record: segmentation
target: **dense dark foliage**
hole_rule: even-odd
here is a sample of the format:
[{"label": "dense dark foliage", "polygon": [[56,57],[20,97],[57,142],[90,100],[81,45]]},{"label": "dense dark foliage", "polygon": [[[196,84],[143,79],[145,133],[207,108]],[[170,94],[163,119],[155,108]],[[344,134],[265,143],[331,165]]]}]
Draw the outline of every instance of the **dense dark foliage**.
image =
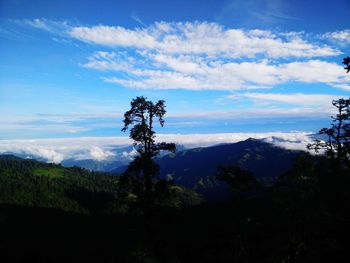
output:
[{"label": "dense dark foliage", "polygon": [[223,181],[229,185],[234,193],[234,196],[237,198],[244,196],[254,195],[257,194],[260,187],[260,183],[256,179],[253,174],[249,171],[244,170],[238,166],[219,166],[218,171],[216,176],[218,180]]}]

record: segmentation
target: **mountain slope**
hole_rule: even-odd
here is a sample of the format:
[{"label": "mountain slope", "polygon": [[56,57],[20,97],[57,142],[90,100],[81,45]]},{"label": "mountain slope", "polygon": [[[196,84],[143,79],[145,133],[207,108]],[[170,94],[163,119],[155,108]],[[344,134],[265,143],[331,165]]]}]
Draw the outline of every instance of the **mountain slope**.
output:
[{"label": "mountain slope", "polygon": [[112,211],[114,206],[117,202],[118,177],[100,173],[92,172],[76,167],[71,168],[67,168],[60,165],[50,164],[28,159],[23,159],[10,155],[0,155],[0,204],[38,207],[55,208],[61,209],[66,211],[83,212],[83,213],[95,211]]},{"label": "mountain slope", "polygon": [[160,166],[160,173],[162,177],[171,177],[178,184],[191,188],[197,188],[207,184],[215,184],[215,179],[213,182],[213,176],[216,172],[217,166],[222,165],[238,165],[242,168],[253,172],[257,179],[267,183],[288,170],[292,164],[292,160],[301,152],[288,150],[278,147],[260,140],[252,139],[248,139],[237,143],[220,145],[204,148],[197,148],[183,151],[162,157],[157,160]]},{"label": "mountain slope", "polygon": [[[0,205],[12,205],[26,207],[30,207],[53,208],[67,211],[83,213],[111,213],[120,212],[124,213],[130,209],[134,209],[137,195],[128,188],[119,183],[119,177],[110,174],[98,172],[93,172],[77,167],[73,167],[67,168],[60,165],[45,163],[29,159],[23,159],[10,155],[0,155]],[[168,185],[167,192],[156,202],[160,206],[181,208],[182,207],[196,205],[201,202],[201,197],[193,191],[174,185]]]}]

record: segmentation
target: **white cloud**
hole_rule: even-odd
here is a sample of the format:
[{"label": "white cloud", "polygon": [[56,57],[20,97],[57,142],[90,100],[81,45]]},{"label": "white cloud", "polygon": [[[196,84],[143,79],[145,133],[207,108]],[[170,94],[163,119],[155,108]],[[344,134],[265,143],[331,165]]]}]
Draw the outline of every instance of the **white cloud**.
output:
[{"label": "white cloud", "polygon": [[108,150],[104,150],[97,146],[93,146],[90,150],[90,154],[93,160],[101,161],[109,158],[110,157],[114,156],[116,155],[112,152]]},{"label": "white cloud", "polygon": [[345,90],[350,91],[350,85],[346,84],[334,84],[333,87]]},{"label": "white cloud", "polygon": [[15,116],[1,116],[0,123],[1,129],[0,136],[5,132],[9,135],[17,133],[18,131],[25,130],[26,134],[39,132],[61,134],[69,133],[74,134],[84,132],[98,128],[119,128],[119,125],[112,120],[121,119],[123,115],[120,113],[116,112],[114,113],[80,114],[43,114]]},{"label": "white cloud", "polygon": [[131,65],[133,61],[133,58],[127,55],[127,53],[123,52],[110,52],[98,51],[88,58],[88,63],[83,64],[84,67],[89,68],[100,70],[124,71],[130,71],[131,69]]},{"label": "white cloud", "polygon": [[[267,140],[272,143],[278,142],[281,147],[287,148],[287,146],[294,146],[291,148],[295,149],[306,150],[306,145],[312,141],[311,133],[303,132],[268,132],[266,133],[228,133],[206,134],[189,134],[185,135],[175,134],[158,135],[157,138],[158,141],[172,142],[184,145],[184,146],[189,148],[198,147],[206,147],[218,144],[227,143],[233,143],[248,139],[249,138],[262,139]],[[286,142],[284,145],[283,141]]]},{"label": "white cloud", "polygon": [[54,146],[46,145],[48,146],[38,145],[32,146],[30,141],[25,141],[25,143],[18,144],[14,141],[8,141],[0,140],[0,153],[12,152],[13,153],[28,155],[32,155],[47,160],[48,162],[59,163],[65,159],[65,154],[60,151],[59,149],[55,149],[55,147]]},{"label": "white cloud", "polygon": [[342,97],[333,95],[315,94],[305,94],[301,93],[287,94],[265,93],[245,93],[237,95],[229,95],[228,98],[234,99],[242,97],[245,98],[249,98],[255,100],[277,102],[302,106],[320,106],[327,107],[331,105],[332,100],[341,98]]},{"label": "white cloud", "polygon": [[137,157],[138,153],[136,149],[132,149],[132,150],[128,152],[129,151],[123,151],[122,154],[123,157],[129,160],[132,160],[136,155]]},{"label": "white cloud", "polygon": [[[90,26],[77,26],[64,22],[58,22],[45,19],[23,20],[22,23],[51,32],[59,32],[73,39],[98,45],[110,47],[115,50],[111,52],[99,51],[88,57],[88,61],[81,65],[87,68],[99,70],[117,72],[118,76],[113,75],[101,77],[105,82],[114,83],[130,88],[143,89],[176,89],[205,90],[234,90],[264,88],[290,82],[323,83],[333,87],[345,89],[349,84],[350,75],[346,75],[341,65],[320,60],[320,58],[339,55],[343,53],[336,48],[314,41],[317,37],[301,32],[275,32],[257,29],[247,30],[225,27],[217,23],[201,22],[157,22],[149,26],[144,26],[140,28],[127,28],[120,26],[108,26],[104,25]],[[344,40],[348,38],[349,30],[325,33],[324,37]]]},{"label": "white cloud", "polygon": [[[240,108],[229,110],[194,110],[182,112],[170,111],[167,114],[166,126],[171,128],[178,127],[185,129],[189,127],[203,126],[217,121],[257,119],[261,119],[265,118],[278,120],[280,118],[286,119],[295,117],[306,118],[327,118],[335,113],[330,101],[337,96],[329,97],[329,104],[327,95],[311,95],[293,94],[287,97],[289,95],[267,93],[261,95],[260,93],[244,93],[239,95],[231,95],[221,98],[228,104],[233,104],[232,99],[248,98],[252,99],[256,103],[248,108]],[[0,123],[1,128],[0,133],[0,138],[23,138],[24,134],[20,131],[25,131],[26,138],[42,136],[43,137],[56,135],[75,136],[92,130],[101,129],[114,129],[116,133],[122,128],[122,119],[120,114],[112,113],[111,114],[103,113],[101,114],[43,114],[31,116],[1,116]],[[282,101],[280,100],[299,103],[286,108],[269,102]],[[264,102],[268,102],[263,105],[258,102]],[[306,105],[301,105],[303,100]],[[268,96],[275,100],[269,100]],[[314,102],[312,100],[316,98]]]},{"label": "white cloud", "polygon": [[129,29],[119,26],[96,26],[88,27],[84,26],[71,28],[70,36],[79,40],[91,43],[116,47],[127,47],[139,49],[154,50],[160,53],[197,54],[206,54],[210,56],[216,56],[236,58],[241,57],[253,57],[259,54],[264,54],[268,57],[276,58],[281,57],[304,57],[331,56],[340,54],[339,51],[328,46],[320,46],[309,42],[298,37],[285,39],[283,34],[273,34],[269,31],[257,30],[248,30],[225,28],[217,23],[201,22],[180,22],[176,23],[158,22],[151,26],[142,28]]},{"label": "white cloud", "polygon": [[304,62],[294,62],[286,64],[283,64],[279,66],[281,70],[279,73],[281,81],[297,81],[310,83],[315,82],[326,83],[330,84],[335,83],[339,83],[350,82],[350,76],[346,75],[342,66],[336,65],[338,64],[317,60],[312,60]]},{"label": "white cloud", "polygon": [[350,75],[344,74],[344,70],[341,66],[334,63],[326,62],[318,60],[312,60],[301,62],[294,62],[277,64],[268,61],[254,62],[243,62],[239,63],[231,61],[224,61],[210,59],[201,57],[185,56],[170,56],[162,54],[148,55],[143,58],[142,63],[145,61],[151,65],[156,65],[151,69],[143,69],[143,64],[138,64],[134,61],[128,64],[115,62],[94,56],[95,60],[90,58],[90,62],[85,65],[86,67],[93,68],[100,70],[113,70],[124,73],[128,76],[127,78],[107,77],[103,77],[104,81],[118,84],[132,88],[143,89],[176,89],[205,90],[230,90],[251,89],[271,87],[277,84],[281,84],[290,82],[313,83],[323,83],[332,86],[347,85],[350,81]]},{"label": "white cloud", "polygon": [[[131,88],[142,89],[234,90],[270,87],[277,84],[287,83],[293,81],[311,83],[324,83],[331,86],[338,85],[344,85],[350,81],[350,77],[345,75],[342,67],[334,63],[319,60],[314,58],[340,55],[340,51],[329,46],[310,43],[304,39],[302,33],[289,32],[275,33],[270,31],[233,29],[227,28],[215,23],[202,22],[173,23],[159,22],[149,27],[133,29],[128,29],[121,27],[101,26],[72,28],[70,33],[73,38],[102,45],[106,45],[118,48],[124,48],[124,52],[97,52],[88,58],[88,62],[82,65],[88,68],[107,71],[115,71],[124,74],[120,76],[103,76],[103,80],[110,83],[114,83]],[[302,61],[289,61],[297,58],[303,58]],[[132,48],[132,53],[126,48]]]},{"label": "white cloud", "polygon": [[346,29],[346,30],[331,32],[324,33],[322,37],[327,39],[331,39],[332,40],[340,43],[346,45],[346,44],[350,44],[350,29]]},{"label": "white cloud", "polygon": [[26,24],[32,27],[45,30],[49,31],[50,30],[50,26],[48,25],[48,21],[43,19],[35,19],[31,20],[27,19],[26,20],[22,21]]},{"label": "white cloud", "polygon": [[[137,154],[136,150],[126,151],[121,149],[132,144],[131,140],[127,137],[81,137],[79,138],[45,139],[27,140],[0,140],[0,153],[4,153],[9,152],[27,155],[34,155],[45,159],[49,162],[59,163],[64,160],[72,158],[80,160],[85,159],[92,159],[100,161],[112,158],[119,158],[130,159]],[[199,147],[204,147],[224,143],[232,143],[244,140],[250,138],[263,139],[285,148],[305,150],[308,143],[312,142],[311,133],[299,132],[290,132],[286,133],[280,132],[271,132],[267,133],[229,133],[207,134],[189,134],[185,135],[179,134],[159,134],[156,141],[172,142],[183,145],[188,148]]]},{"label": "white cloud", "polygon": [[32,155],[41,157],[50,162],[60,163],[63,160],[72,158],[75,159],[92,159],[100,161],[115,156],[114,150],[119,151],[114,147],[121,147],[131,145],[131,140],[127,137],[82,137],[78,138],[47,139],[17,140],[0,140],[0,153],[11,152]]},{"label": "white cloud", "polygon": [[312,134],[308,134],[304,133],[299,134],[295,133],[293,137],[291,134],[280,134],[277,136],[271,136],[264,138],[263,137],[263,141],[274,144],[274,145],[287,149],[292,150],[296,150],[307,151],[307,145],[313,142],[312,138]]},{"label": "white cloud", "polygon": [[[173,118],[188,119],[194,118],[203,120],[203,121],[232,119],[241,120],[247,119],[268,118],[279,118],[298,117],[305,118],[303,117],[327,118],[334,113],[334,108],[330,105],[321,105],[317,107],[312,106],[310,107],[295,107],[291,108],[273,107],[265,108],[251,107],[246,109],[226,110],[201,111],[197,111],[182,113],[168,113],[168,119]],[[240,98],[237,96],[233,96],[230,100],[233,98]]]},{"label": "white cloud", "polygon": [[95,26],[93,27],[73,27],[70,32],[70,35],[75,38],[80,40],[97,44],[112,46],[130,47],[143,48],[151,48],[155,47],[157,43],[155,38],[146,31],[138,29],[132,30],[127,29],[119,26],[115,27],[109,26]]},{"label": "white cloud", "polygon": [[67,34],[71,29],[73,27],[72,24],[67,21],[57,21],[44,18],[37,18],[35,19],[31,19],[11,20],[15,23],[22,26],[28,26],[37,29],[46,31],[59,36],[67,36]]}]

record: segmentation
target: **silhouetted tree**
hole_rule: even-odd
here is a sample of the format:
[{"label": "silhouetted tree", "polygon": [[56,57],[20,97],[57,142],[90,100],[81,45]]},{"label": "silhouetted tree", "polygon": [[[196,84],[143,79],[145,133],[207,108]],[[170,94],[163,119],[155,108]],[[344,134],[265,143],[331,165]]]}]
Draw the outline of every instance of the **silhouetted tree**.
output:
[{"label": "silhouetted tree", "polygon": [[143,97],[137,97],[131,101],[131,109],[124,114],[124,128],[121,130],[125,132],[131,125],[130,133],[130,137],[134,142],[134,146],[137,150],[138,154],[130,164],[124,176],[128,179],[132,186],[136,191],[140,200],[143,205],[143,211],[145,214],[149,214],[153,199],[154,188],[159,170],[159,167],[154,160],[155,157],[159,155],[160,151],[167,151],[174,152],[176,148],[175,144],[162,142],[160,143],[155,143],[155,135],[154,126],[158,121],[161,127],[165,122],[163,118],[166,112],[165,107],[165,100],[160,100],[155,103],[152,102]]},{"label": "silhouetted tree", "polygon": [[[319,139],[315,139],[314,143],[309,144],[307,147],[310,150],[314,150],[317,154],[320,150],[324,151],[326,156],[336,163],[338,168],[342,167],[344,165],[348,165],[350,156],[350,99],[342,99],[334,100],[333,99],[332,104],[337,110],[337,115],[331,117],[333,121],[330,128],[324,128],[320,130],[318,134],[323,138]],[[345,69],[349,72],[350,57],[345,57],[342,63],[346,65]]]},{"label": "silhouetted tree", "polygon": [[253,190],[259,185],[254,176],[250,171],[247,171],[242,169],[238,166],[219,166],[217,169],[217,174],[216,176],[218,180],[223,181],[229,185],[233,191],[235,195],[240,196],[245,194],[249,194]]},{"label": "silhouetted tree", "polygon": [[297,157],[293,159],[293,163],[291,168],[286,172],[284,174],[280,175],[279,180],[286,181],[290,183],[303,183],[306,181],[314,180],[315,170],[315,166],[316,164],[314,158],[310,155],[306,153],[302,153],[297,156]]},{"label": "silhouetted tree", "polygon": [[350,136],[349,131],[350,125],[349,120],[350,122],[350,99],[340,99],[332,101],[332,105],[337,108],[337,115],[331,117],[333,122],[330,128],[324,128],[320,130],[318,134],[325,138],[320,139],[316,139],[314,143],[308,145],[308,149],[316,150],[314,152],[318,152],[321,150],[325,150],[325,154],[332,159],[340,161],[343,160],[347,160],[349,157],[349,148]]},{"label": "silhouetted tree", "polygon": [[349,56],[345,58],[344,58],[342,63],[345,65],[344,69],[348,71],[346,72],[349,73],[350,71],[350,57]]}]

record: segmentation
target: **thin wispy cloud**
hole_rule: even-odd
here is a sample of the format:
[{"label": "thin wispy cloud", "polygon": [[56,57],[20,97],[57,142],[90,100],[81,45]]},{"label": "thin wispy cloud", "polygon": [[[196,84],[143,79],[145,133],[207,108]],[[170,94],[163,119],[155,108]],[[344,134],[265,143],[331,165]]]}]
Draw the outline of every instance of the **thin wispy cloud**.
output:
[{"label": "thin wispy cloud", "polygon": [[[309,105],[309,107],[295,107],[289,108],[277,107],[279,106],[264,108],[254,107],[246,109],[224,110],[202,111],[195,111],[186,113],[174,114],[169,114],[169,117],[180,118],[202,118],[205,120],[241,120],[259,118],[277,118],[311,118],[309,117],[323,118],[328,117],[333,114],[333,108],[323,105],[318,105],[318,107],[313,107]],[[240,96],[234,96],[235,99],[242,97]]]},{"label": "thin wispy cloud", "polygon": [[133,12],[130,16],[131,18],[142,26],[144,27],[148,27],[147,26],[136,13]]},{"label": "thin wispy cloud", "polygon": [[[272,94],[263,96],[259,93],[247,93],[236,97],[232,95],[225,98],[229,104],[233,105],[240,99],[251,100],[255,103],[251,107],[231,110],[201,110],[199,109],[186,112],[173,112],[169,111],[166,115],[166,120],[165,127],[161,129],[157,126],[157,132],[169,132],[173,130],[183,133],[191,133],[200,131],[205,132],[210,127],[214,128],[218,126],[222,127],[227,126],[228,131],[237,131],[239,122],[246,126],[246,131],[259,131],[259,129],[268,129],[271,124],[281,123],[289,119],[297,119],[301,122],[316,119],[326,119],[335,114],[334,109],[330,105],[331,99],[326,103],[328,96],[316,98],[317,103],[311,102],[312,98],[306,96],[306,102],[302,103],[296,102],[287,108],[283,107],[295,99],[288,97],[280,96]],[[107,131],[107,134],[123,134],[121,131],[123,118],[119,115],[111,114],[95,114],[91,116],[86,114],[67,114],[63,115],[42,114],[34,116],[19,117],[10,119],[1,119],[0,122],[1,129],[0,134],[0,138],[33,138],[48,137],[94,136],[96,132]],[[265,119],[269,121],[255,127],[254,122],[260,122]],[[259,103],[268,101],[265,107],[261,107]],[[299,95],[298,99],[304,98],[303,95]],[[304,130],[310,131],[310,128],[304,128]],[[294,125],[294,130],[298,128]],[[287,129],[277,129],[285,131]]]},{"label": "thin wispy cloud", "polygon": [[263,25],[273,25],[280,24],[283,22],[288,22],[303,21],[297,14],[291,15],[290,12],[290,5],[287,1],[277,0],[249,0],[241,1],[231,0],[226,3],[223,7],[221,11],[216,16],[217,21],[239,21],[248,27],[255,27]]},{"label": "thin wispy cloud", "polygon": [[11,20],[9,21],[20,26],[29,27],[36,29],[45,31],[49,33],[61,36],[66,36],[67,34],[71,29],[74,25],[75,24],[71,21],[64,20],[58,21],[45,18],[37,18],[33,19],[17,19]]},{"label": "thin wispy cloud", "polygon": [[312,107],[317,106],[325,108],[331,109],[331,104],[332,100],[342,98],[339,96],[319,94],[308,94],[298,93],[288,94],[266,93],[244,93],[237,95],[230,95],[227,97],[233,99],[242,98],[246,98],[261,101],[273,102],[277,102],[286,104],[297,105],[307,107]]},{"label": "thin wispy cloud", "polygon": [[350,29],[346,29],[346,30],[337,31],[333,32],[328,32],[322,35],[322,38],[327,39],[329,39],[336,42],[337,43],[343,45],[349,45],[350,43]]}]

